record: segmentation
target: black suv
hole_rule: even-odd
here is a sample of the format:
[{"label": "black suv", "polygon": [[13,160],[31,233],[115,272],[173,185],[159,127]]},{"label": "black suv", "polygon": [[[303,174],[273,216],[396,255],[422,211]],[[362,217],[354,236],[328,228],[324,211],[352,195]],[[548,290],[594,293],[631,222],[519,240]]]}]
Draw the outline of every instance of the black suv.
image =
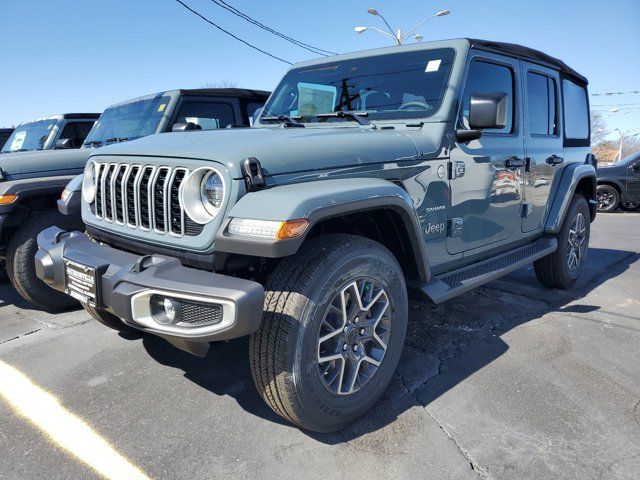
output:
[{"label": "black suv", "polygon": [[602,212],[611,212],[620,207],[624,210],[630,211],[637,210],[640,206],[640,151],[627,157],[614,165],[607,166],[603,165],[598,168],[597,189],[598,210]]}]

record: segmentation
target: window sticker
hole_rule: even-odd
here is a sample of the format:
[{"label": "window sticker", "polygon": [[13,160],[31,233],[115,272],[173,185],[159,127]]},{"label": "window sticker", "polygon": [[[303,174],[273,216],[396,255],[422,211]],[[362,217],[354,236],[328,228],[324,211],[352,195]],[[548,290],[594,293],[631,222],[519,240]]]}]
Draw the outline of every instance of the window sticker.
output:
[{"label": "window sticker", "polygon": [[297,85],[299,93],[298,100],[298,114],[304,116],[311,116],[323,113],[328,113],[333,112],[337,94],[337,88],[333,86],[300,82]]},{"label": "window sticker", "polygon": [[12,142],[10,149],[11,150],[20,150],[22,147],[24,143],[26,136],[26,131],[20,131],[16,133],[15,137]]},{"label": "window sticker", "polygon": [[442,60],[440,59],[436,59],[438,60],[430,60],[427,64],[425,71],[427,73],[436,72],[439,70]]},{"label": "window sticker", "polygon": [[53,128],[54,124],[51,124],[47,126],[47,130],[51,130]]},{"label": "window sticker", "polygon": [[165,103],[161,104],[160,104],[157,110],[159,112],[163,112],[165,109],[167,104]]}]

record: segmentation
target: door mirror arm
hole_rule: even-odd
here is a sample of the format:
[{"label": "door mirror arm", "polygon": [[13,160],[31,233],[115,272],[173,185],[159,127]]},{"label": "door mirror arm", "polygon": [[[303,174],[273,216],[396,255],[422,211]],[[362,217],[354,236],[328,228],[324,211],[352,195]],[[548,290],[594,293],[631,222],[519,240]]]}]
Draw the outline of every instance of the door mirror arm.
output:
[{"label": "door mirror arm", "polygon": [[462,143],[467,143],[471,141],[480,139],[482,136],[482,130],[476,129],[471,130],[463,129],[457,129],[455,133],[457,142]]}]

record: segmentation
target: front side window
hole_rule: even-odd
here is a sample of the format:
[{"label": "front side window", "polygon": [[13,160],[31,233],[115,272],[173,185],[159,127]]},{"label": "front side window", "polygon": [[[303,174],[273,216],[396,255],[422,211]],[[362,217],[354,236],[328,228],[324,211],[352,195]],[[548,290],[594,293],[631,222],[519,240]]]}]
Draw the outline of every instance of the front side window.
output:
[{"label": "front side window", "polygon": [[455,54],[453,49],[435,49],[347,60],[295,69],[287,73],[264,108],[263,116],[275,116],[284,115],[300,119],[305,122],[316,122],[323,120],[316,115],[342,111],[367,112],[369,120],[382,119],[422,118],[434,115],[440,108],[446,89]]},{"label": "front side window", "polygon": [[563,100],[565,123],[565,134],[567,139],[585,140],[589,140],[589,113],[586,88],[566,79],[562,81],[563,89]]},{"label": "front side window", "polygon": [[532,135],[557,135],[556,101],[556,85],[555,80],[548,76],[532,72],[527,72],[527,100],[529,119],[528,117],[529,130]]},{"label": "front side window", "polygon": [[466,128],[469,128],[470,101],[473,94],[499,93],[506,93],[508,97],[507,102],[506,123],[504,128],[500,129],[486,129],[483,133],[496,134],[504,134],[513,132],[514,116],[514,74],[512,69],[506,66],[479,60],[473,60],[470,65],[463,97],[460,123]]},{"label": "front side window", "polygon": [[105,144],[127,140],[131,140],[156,133],[159,124],[171,99],[169,96],[160,95],[151,99],[139,100],[126,103],[107,108],[100,117],[85,140],[85,145],[99,146]]},{"label": "front side window", "polygon": [[38,150],[42,149],[45,145],[55,126],[59,118],[52,118],[35,121],[22,124],[17,127],[2,148],[2,153],[12,152]]},{"label": "front side window", "polygon": [[59,139],[70,139],[72,142],[72,148],[78,148],[82,145],[92,126],[92,123],[88,122],[68,122],[65,126],[60,135]]},{"label": "front side window", "polygon": [[234,123],[234,117],[232,105],[226,103],[202,102],[188,101],[182,104],[176,123],[185,123],[190,122],[200,126],[202,130],[213,130],[227,127],[229,125]]}]

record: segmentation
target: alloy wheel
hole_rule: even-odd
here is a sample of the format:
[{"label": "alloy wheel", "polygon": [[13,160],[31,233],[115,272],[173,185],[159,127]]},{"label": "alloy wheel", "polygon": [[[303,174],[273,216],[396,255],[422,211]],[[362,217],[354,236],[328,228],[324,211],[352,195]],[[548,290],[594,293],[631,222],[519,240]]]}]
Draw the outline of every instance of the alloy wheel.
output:
[{"label": "alloy wheel", "polygon": [[389,297],[383,288],[374,280],[362,278],[350,283],[339,291],[332,299],[325,313],[319,330],[317,346],[317,370],[323,384],[332,393],[338,395],[347,395],[358,391],[371,380],[378,370],[385,355],[390,338],[392,319]]},{"label": "alloy wheel", "polygon": [[586,248],[586,221],[582,212],[579,212],[574,219],[569,230],[567,256],[567,264],[570,272],[576,272],[579,268],[583,260]]}]

